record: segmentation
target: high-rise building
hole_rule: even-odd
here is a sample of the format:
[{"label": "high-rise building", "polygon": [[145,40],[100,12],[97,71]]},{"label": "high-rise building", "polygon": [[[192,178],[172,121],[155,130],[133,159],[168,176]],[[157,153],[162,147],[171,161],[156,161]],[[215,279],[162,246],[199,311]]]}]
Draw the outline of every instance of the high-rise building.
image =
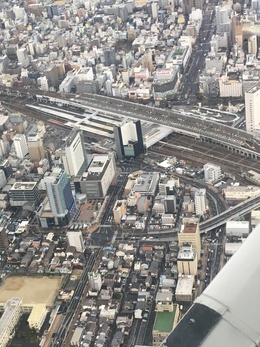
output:
[{"label": "high-rise building", "polygon": [[19,63],[23,68],[27,68],[28,67],[30,62],[29,59],[27,51],[27,49],[23,47],[17,50],[17,58]]},{"label": "high-rise building", "polygon": [[225,4],[224,5],[215,7],[216,15],[216,33],[219,34],[227,33],[228,36],[231,40],[231,18],[230,16],[231,12],[231,8],[229,5]]},{"label": "high-rise building", "polygon": [[1,189],[5,186],[7,181],[6,178],[4,171],[5,170],[0,169],[0,189]]},{"label": "high-rise building", "polygon": [[6,233],[6,231],[4,227],[0,227],[0,253],[5,252],[3,253],[7,253],[8,248],[9,244],[8,237]]},{"label": "high-rise building", "polygon": [[257,35],[253,35],[249,37],[248,42],[248,53],[253,55],[256,56],[258,51],[257,46]]},{"label": "high-rise building", "polygon": [[220,166],[214,164],[208,163],[204,165],[204,172],[205,182],[207,183],[211,183],[217,180],[221,177],[221,170]]},{"label": "high-rise building", "polygon": [[260,85],[259,83],[245,92],[245,105],[246,125],[246,131],[250,133],[254,133],[256,131],[260,129],[260,115],[259,111],[260,99]]},{"label": "high-rise building", "polygon": [[178,237],[179,247],[180,248],[185,244],[191,244],[193,249],[195,250],[197,257],[198,261],[200,259],[201,247],[201,242],[200,235],[199,224],[189,223],[190,224],[186,224],[182,225],[181,231],[178,233]]},{"label": "high-rise building", "polygon": [[52,172],[49,176],[45,176],[44,179],[45,184],[49,201],[51,211],[53,215],[56,225],[59,225],[60,223],[64,223],[64,219],[69,220],[70,216],[70,212],[74,209],[75,205],[74,198],[72,194],[71,186],[66,173],[60,168],[54,168]]},{"label": "high-rise building", "polygon": [[126,158],[133,158],[138,156],[144,153],[144,148],[141,124],[140,120],[135,121],[128,121],[119,126],[114,127],[114,133],[115,137],[116,147],[117,154],[119,159]]},{"label": "high-rise building", "polygon": [[38,133],[34,133],[36,134],[31,134],[27,136],[27,142],[29,155],[32,161],[39,161],[45,157],[45,152],[44,148],[43,141],[40,137]]},{"label": "high-rise building", "polygon": [[84,250],[84,242],[83,238],[82,233],[81,231],[71,231],[67,232],[67,237],[69,245],[75,247],[77,252],[83,252]]},{"label": "high-rise building", "polygon": [[0,139],[0,157],[1,157],[5,156],[8,152],[10,147],[9,144],[9,142],[7,141],[3,141],[5,140]]},{"label": "high-rise building", "polygon": [[12,167],[8,159],[2,159],[4,160],[0,160],[0,169],[3,170],[7,179],[11,176],[13,172]]},{"label": "high-rise building", "polygon": [[196,275],[197,273],[197,268],[198,262],[197,255],[194,249],[191,244],[187,243],[189,244],[183,244],[178,253],[177,261],[177,265],[178,273],[182,275]]},{"label": "high-rise building", "polygon": [[82,175],[82,173],[86,170],[87,166],[87,158],[84,143],[84,139],[82,131],[78,128],[74,128],[69,135],[65,140],[64,146],[62,150],[62,158],[64,166],[65,171],[69,176],[74,177],[78,175]]},{"label": "high-rise building", "polygon": [[104,52],[104,62],[105,66],[110,66],[116,63],[116,59],[115,50],[113,49],[106,49]]},{"label": "high-rise building", "polygon": [[114,154],[104,155],[93,155],[93,158],[88,168],[87,172],[83,173],[83,174],[79,182],[81,194],[82,193],[86,194],[88,198],[97,199],[103,198],[107,193],[109,187],[115,177],[116,169]]},{"label": "high-rise building", "polygon": [[183,11],[185,15],[190,14],[192,12],[192,8],[198,9],[202,9],[203,7],[203,0],[183,0]]},{"label": "high-rise building", "polygon": [[195,207],[196,215],[201,216],[205,214],[207,209],[206,191],[206,189],[202,188],[203,189],[198,189],[195,193],[195,199],[194,197],[195,203]]},{"label": "high-rise building", "polygon": [[28,148],[26,138],[24,134],[16,134],[13,139],[13,142],[16,154],[18,158],[23,159],[26,154],[28,154]]},{"label": "high-rise building", "polygon": [[100,273],[96,272],[89,272],[88,274],[89,286],[91,290],[100,291],[102,285],[102,281]]}]

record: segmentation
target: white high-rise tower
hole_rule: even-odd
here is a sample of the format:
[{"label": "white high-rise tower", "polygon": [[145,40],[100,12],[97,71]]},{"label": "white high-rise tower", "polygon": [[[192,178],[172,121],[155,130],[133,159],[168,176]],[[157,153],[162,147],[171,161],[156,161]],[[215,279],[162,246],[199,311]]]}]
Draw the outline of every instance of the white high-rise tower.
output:
[{"label": "white high-rise tower", "polygon": [[246,131],[250,133],[255,133],[255,132],[260,130],[260,110],[259,112],[260,104],[260,83],[259,83],[245,92],[245,104],[246,126]]},{"label": "white high-rise tower", "polygon": [[74,128],[66,139],[64,147],[62,151],[62,158],[64,166],[65,171],[69,176],[74,177],[82,174],[86,170],[87,166],[87,160],[85,148],[83,135],[81,130],[77,128]]}]

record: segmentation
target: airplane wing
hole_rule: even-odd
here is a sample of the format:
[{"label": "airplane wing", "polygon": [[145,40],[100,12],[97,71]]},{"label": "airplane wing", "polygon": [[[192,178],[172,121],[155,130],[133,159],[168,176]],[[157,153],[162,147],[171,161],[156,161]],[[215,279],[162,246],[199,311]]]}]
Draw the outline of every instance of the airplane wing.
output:
[{"label": "airplane wing", "polygon": [[231,258],[201,295],[195,300],[192,306],[165,340],[161,347],[252,347],[260,346],[260,225],[250,234],[245,242],[237,252]]}]

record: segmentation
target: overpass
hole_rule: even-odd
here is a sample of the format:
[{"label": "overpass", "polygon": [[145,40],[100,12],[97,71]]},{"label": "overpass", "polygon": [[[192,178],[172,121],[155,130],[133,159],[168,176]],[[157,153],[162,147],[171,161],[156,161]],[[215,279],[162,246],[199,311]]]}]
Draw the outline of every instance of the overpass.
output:
[{"label": "overpass", "polygon": [[225,211],[201,223],[200,224],[200,231],[201,233],[205,233],[224,224],[229,220],[237,218],[243,215],[252,211],[252,209],[260,207],[260,196],[250,198],[228,210]]},{"label": "overpass", "polygon": [[189,114],[183,110],[178,111],[176,110],[160,109],[155,107],[147,106],[119,99],[94,94],[87,94],[80,96],[73,94],[44,93],[38,90],[32,91],[1,87],[0,94],[10,96],[23,98],[33,103],[43,105],[50,104],[59,107],[64,107],[91,110],[100,114],[110,114],[116,116],[122,116],[134,119],[139,119],[144,121],[166,126],[178,133],[196,138],[204,142],[208,142],[220,145],[228,150],[252,159],[260,160],[260,143],[250,134],[240,129],[235,129],[230,126]]}]

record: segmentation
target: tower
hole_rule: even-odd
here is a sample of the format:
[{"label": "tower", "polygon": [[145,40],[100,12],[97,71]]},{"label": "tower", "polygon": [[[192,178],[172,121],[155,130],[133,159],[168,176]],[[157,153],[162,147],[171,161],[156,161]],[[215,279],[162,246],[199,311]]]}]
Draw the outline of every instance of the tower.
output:
[{"label": "tower", "polygon": [[84,242],[83,238],[82,233],[81,231],[69,231],[71,232],[67,232],[67,237],[69,245],[75,247],[77,252],[83,252],[84,250]]},{"label": "tower", "polygon": [[31,159],[33,161],[39,161],[45,157],[45,152],[42,139],[40,137],[38,133],[33,133],[35,134],[30,134],[27,138],[28,151]]},{"label": "tower", "polygon": [[4,171],[5,170],[0,169],[0,189],[1,189],[5,186],[7,181],[6,178]]},{"label": "tower", "polygon": [[88,274],[89,286],[91,290],[100,291],[102,285],[102,281],[100,273],[96,272],[89,272]]},{"label": "tower", "polygon": [[207,207],[206,200],[206,189],[202,188],[204,189],[198,189],[195,193],[195,205],[196,215],[201,216],[205,214],[206,212]]},{"label": "tower", "polygon": [[139,155],[144,153],[144,148],[141,124],[140,120],[135,121],[128,121],[119,126],[114,127],[114,133],[115,137],[116,147],[117,154],[119,159],[126,158],[134,158],[139,156]]},{"label": "tower", "polygon": [[246,131],[250,133],[254,133],[255,130],[259,129],[260,121],[259,104],[260,106],[260,85],[259,83],[245,92],[245,109],[246,127]]},{"label": "tower", "polygon": [[84,143],[84,139],[82,131],[78,128],[74,128],[69,135],[65,140],[64,146],[62,150],[62,158],[64,166],[65,171],[69,176],[74,177],[82,174],[86,170],[87,166],[87,158]]},{"label": "tower", "polygon": [[16,134],[13,139],[13,142],[16,154],[18,158],[23,159],[26,154],[28,154],[28,148],[25,135],[21,134]]},{"label": "tower", "polygon": [[17,58],[19,63],[23,68],[27,68],[28,67],[30,62],[29,63],[29,58],[27,53],[27,49],[25,48],[21,48],[17,50]]},{"label": "tower", "polygon": [[5,252],[3,253],[7,253],[8,248],[9,244],[8,237],[6,233],[6,231],[4,227],[0,227],[0,253]]},{"label": "tower", "polygon": [[257,48],[257,36],[255,35],[253,35],[249,37],[248,42],[248,53],[254,55],[252,56],[256,57],[258,51]]},{"label": "tower", "polygon": [[75,205],[74,197],[73,197],[70,183],[65,172],[60,168],[54,168],[52,173],[48,176],[44,177],[44,180],[46,188],[50,206],[56,225],[57,225],[64,221],[68,222],[70,218],[70,212],[74,209]]},{"label": "tower", "polygon": [[200,235],[199,224],[191,223],[187,223],[182,226],[181,230],[178,234],[179,249],[180,248],[186,244],[190,244],[195,251],[198,260],[200,259],[201,247],[201,242]]}]

